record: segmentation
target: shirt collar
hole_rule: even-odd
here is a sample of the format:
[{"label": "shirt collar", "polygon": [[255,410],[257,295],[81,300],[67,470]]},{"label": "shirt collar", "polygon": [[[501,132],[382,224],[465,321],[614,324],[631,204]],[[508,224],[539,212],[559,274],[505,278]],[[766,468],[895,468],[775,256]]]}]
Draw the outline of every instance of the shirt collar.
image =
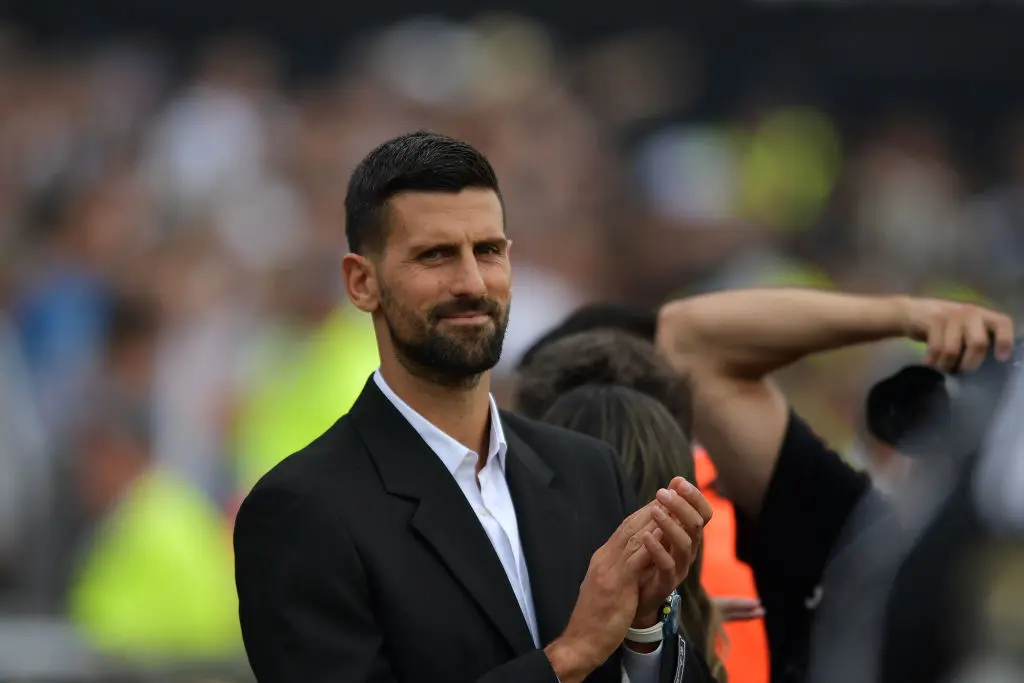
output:
[{"label": "shirt collar", "polygon": [[[466,454],[472,451],[438,428],[417,412],[398,396],[385,381],[378,367],[373,376],[374,381],[383,394],[395,407],[420,436],[429,448],[438,455],[450,473],[454,474],[458,466],[464,461]],[[507,450],[507,442],[504,434],[499,411],[492,395],[489,395],[490,415],[490,433],[488,449],[488,461],[497,456],[499,466],[504,473]]]}]

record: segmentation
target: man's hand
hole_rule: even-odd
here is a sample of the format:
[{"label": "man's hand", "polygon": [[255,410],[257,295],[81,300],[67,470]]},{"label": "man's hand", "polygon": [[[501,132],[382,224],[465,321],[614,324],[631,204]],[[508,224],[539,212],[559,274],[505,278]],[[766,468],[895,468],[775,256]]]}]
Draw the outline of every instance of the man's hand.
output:
[{"label": "man's hand", "polygon": [[1009,316],[972,304],[946,300],[908,297],[901,300],[904,308],[906,336],[919,341],[927,342],[928,350],[925,363],[945,372],[956,370],[969,371],[978,367],[992,346],[998,360],[1009,360],[1012,353],[1014,338],[1013,322]]},{"label": "man's hand", "polygon": [[653,531],[643,533],[643,542],[652,560],[654,570],[643,573],[641,580],[637,611],[633,624],[634,628],[644,628],[652,626],[661,618],[661,607],[664,600],[687,576],[698,551],[704,526],[711,520],[712,514],[711,506],[699,491],[682,477],[676,477],[670,483],[668,488],[659,490],[655,500],[649,505],[652,517],[661,533],[657,536]]},{"label": "man's hand", "polygon": [[597,550],[592,557],[575,606],[563,635],[546,647],[545,652],[560,683],[578,683],[608,659],[620,645],[636,613],[641,572],[652,563],[644,539],[648,536],[660,539],[662,532],[652,516],[652,506],[648,506],[636,512],[625,520],[602,547]]}]

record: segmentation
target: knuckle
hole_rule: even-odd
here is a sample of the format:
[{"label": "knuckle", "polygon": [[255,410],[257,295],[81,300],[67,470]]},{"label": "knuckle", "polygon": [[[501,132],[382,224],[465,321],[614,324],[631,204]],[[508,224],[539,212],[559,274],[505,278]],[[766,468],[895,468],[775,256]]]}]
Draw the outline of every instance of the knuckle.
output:
[{"label": "knuckle", "polygon": [[596,575],[594,583],[598,590],[605,593],[613,592],[616,589],[617,583],[612,575],[607,572],[603,572]]},{"label": "knuckle", "polygon": [[633,535],[627,539],[625,546],[627,554],[630,554],[638,550],[641,545],[642,545],[642,541],[638,535]]}]

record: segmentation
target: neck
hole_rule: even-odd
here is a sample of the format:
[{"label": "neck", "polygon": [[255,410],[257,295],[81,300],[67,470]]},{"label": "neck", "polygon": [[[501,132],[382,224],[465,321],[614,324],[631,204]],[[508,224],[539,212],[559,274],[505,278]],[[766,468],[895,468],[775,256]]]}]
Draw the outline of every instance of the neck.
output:
[{"label": "neck", "polygon": [[486,458],[489,440],[490,422],[490,373],[483,373],[478,381],[458,386],[448,386],[413,374],[393,357],[385,358],[382,353],[380,372],[384,379],[394,392],[414,410],[438,428],[466,447]]}]

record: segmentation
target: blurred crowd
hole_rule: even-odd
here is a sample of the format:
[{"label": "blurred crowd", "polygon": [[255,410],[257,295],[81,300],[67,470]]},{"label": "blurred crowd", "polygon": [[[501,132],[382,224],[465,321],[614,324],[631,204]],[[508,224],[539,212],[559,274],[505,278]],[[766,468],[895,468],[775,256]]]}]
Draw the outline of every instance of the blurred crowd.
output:
[{"label": "blurred crowd", "polygon": [[[230,555],[230,522],[238,501],[265,470],[315,437],[346,410],[378,361],[368,319],[346,306],[340,279],[346,182],[352,168],[377,142],[412,129],[432,129],[466,139],[489,155],[502,183],[515,268],[514,306],[496,393],[505,398],[515,361],[533,339],[581,303],[606,298],[654,305],[672,296],[735,286],[795,284],[869,292],[904,291],[982,300],[1021,313],[1024,272],[1024,116],[987,133],[997,159],[982,169],[962,157],[935,112],[903,108],[851,128],[810,91],[754,82],[728,115],[708,121],[692,115],[707,89],[698,48],[665,31],[629,33],[577,53],[564,54],[541,26],[515,16],[490,16],[464,25],[426,18],[399,24],[344,47],[337,70],[315,81],[289,78],[280,54],[249,36],[225,36],[186,63],[135,41],[74,50],[37,49],[11,26],[0,33],[0,470],[0,612],[72,614],[98,646],[121,652],[169,641],[173,655],[218,657],[238,650]],[[858,458],[856,423],[866,388],[908,349],[894,348],[891,356],[849,351],[792,369],[783,379],[792,401],[820,432]],[[186,578],[198,601],[132,593],[132,576],[148,571]],[[126,634],[103,625],[118,622],[108,596],[158,605],[165,615]]]}]

